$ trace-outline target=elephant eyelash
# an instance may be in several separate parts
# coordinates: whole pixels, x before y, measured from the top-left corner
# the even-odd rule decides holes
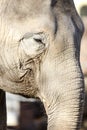
[[[51,7],[53,7],[57,4],[57,0],[51,0]]]

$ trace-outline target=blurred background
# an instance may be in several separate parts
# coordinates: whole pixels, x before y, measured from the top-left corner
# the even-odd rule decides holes
[[[46,130],[46,121],[47,119],[45,111],[43,105],[39,100],[31,99],[26,99],[20,96],[15,95],[7,93],[6,95],[7,101],[7,120],[8,130]],[[80,58],[81,64],[85,79],[85,90],[86,99],[84,113],[82,126],[81,130],[87,130],[87,0],[74,0],[76,7],[77,10],[83,21],[85,27],[85,31],[81,44],[81,51]]]

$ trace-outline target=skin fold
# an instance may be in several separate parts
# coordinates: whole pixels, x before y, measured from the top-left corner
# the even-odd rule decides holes
[[[82,71],[80,65],[79,57],[80,55],[80,44],[84,29],[83,24],[80,18],[77,13],[74,5],[73,0],[36,0],[20,0],[1,0],[0,3],[0,90],[0,101],[1,99],[0,106],[0,130],[6,130],[6,120],[5,115],[6,117],[5,106],[5,98],[4,91],[6,91],[17,94],[29,97],[40,98],[44,105],[48,118],[48,130],[79,130],[81,125],[83,109],[84,99],[84,83]],[[4,119],[2,118],[4,115]]]

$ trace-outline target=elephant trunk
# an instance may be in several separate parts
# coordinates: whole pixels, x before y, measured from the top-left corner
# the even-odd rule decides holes
[[[59,24],[58,32],[56,35],[56,39],[50,43],[50,45],[48,53],[45,60],[41,66],[41,77],[40,75],[41,81],[40,79],[41,84],[40,87],[41,97],[45,106],[48,117],[48,130],[79,130],[81,124],[84,98],[84,82],[83,75],[81,70],[79,58],[80,46],[80,42],[83,31],[83,25],[78,16],[76,20],[74,16],[71,17],[64,14],[62,14],[62,15],[58,17],[58,26]],[[77,21],[79,24],[80,25],[77,25]]]
[[[83,77],[79,64],[79,62],[74,59],[76,58],[68,58],[70,57],[70,53],[63,54],[58,58],[51,62],[48,62],[45,67],[43,63],[43,67],[42,73],[41,88],[42,99],[46,108],[46,110],[48,117],[48,124],[49,130],[75,130],[79,129],[81,123],[82,117],[83,102],[84,96],[84,84]],[[65,62],[61,61],[62,59],[62,55],[65,55]],[[67,54],[67,58],[66,60],[66,56]],[[53,64],[51,63],[54,62]]]

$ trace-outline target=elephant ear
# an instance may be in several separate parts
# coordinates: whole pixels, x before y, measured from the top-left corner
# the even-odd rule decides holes
[[[6,130],[6,101],[5,92],[1,90],[0,91],[0,130]]]

